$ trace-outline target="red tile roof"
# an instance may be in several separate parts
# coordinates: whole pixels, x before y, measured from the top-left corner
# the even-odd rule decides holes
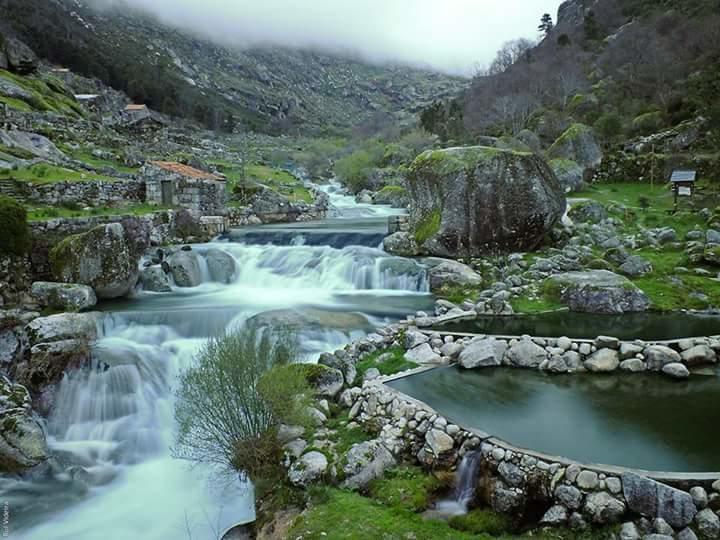
[[[147,109],[147,106],[143,104],[130,104],[125,107],[126,112],[127,111],[142,111]]]
[[[199,170],[189,166],[176,162],[154,161],[149,162],[155,166],[170,172],[176,173],[186,177],[197,179],[222,181],[224,178],[218,175]]]

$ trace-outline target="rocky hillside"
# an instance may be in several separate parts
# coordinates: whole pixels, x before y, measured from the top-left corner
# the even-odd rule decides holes
[[[720,27],[720,3],[710,0],[568,0],[561,5],[553,28],[536,45],[523,39],[507,44],[487,71],[478,76],[460,99],[428,110],[424,115],[424,125],[447,139],[472,139],[479,134],[515,136],[524,129],[533,130],[547,146],[576,121],[593,126],[607,146],[667,129],[702,115],[716,125],[720,112],[716,96],[720,86],[720,40],[716,29]],[[720,138],[704,138],[707,147],[719,146]]]
[[[308,130],[331,132],[367,121],[380,114],[416,111],[434,99],[453,96],[466,84],[463,80],[407,67],[370,65],[359,61],[315,52],[277,49],[232,50],[164,26],[148,15],[127,9],[98,12],[79,0],[0,0],[0,34],[20,38],[41,57],[83,75],[94,77],[163,113],[195,119],[209,127],[230,129],[236,125],[255,130],[275,133]]]

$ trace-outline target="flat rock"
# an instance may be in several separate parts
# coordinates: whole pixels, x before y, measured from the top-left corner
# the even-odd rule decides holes
[[[500,366],[507,349],[507,342],[491,338],[476,338],[468,343],[459,355],[459,364],[466,369]]]

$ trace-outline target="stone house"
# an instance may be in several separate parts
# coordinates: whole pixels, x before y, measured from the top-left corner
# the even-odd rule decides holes
[[[143,167],[141,174],[146,186],[146,201],[151,204],[186,208],[200,213],[205,216],[213,216],[224,215],[226,208],[226,185],[225,178],[218,174],[206,172],[180,163],[159,161],[152,161]]]

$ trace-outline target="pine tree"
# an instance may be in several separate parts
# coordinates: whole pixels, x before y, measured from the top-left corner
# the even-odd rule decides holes
[[[541,19],[541,23],[538,27],[538,31],[543,32],[546,36],[553,29],[554,25],[551,15],[549,13],[545,13]]]

